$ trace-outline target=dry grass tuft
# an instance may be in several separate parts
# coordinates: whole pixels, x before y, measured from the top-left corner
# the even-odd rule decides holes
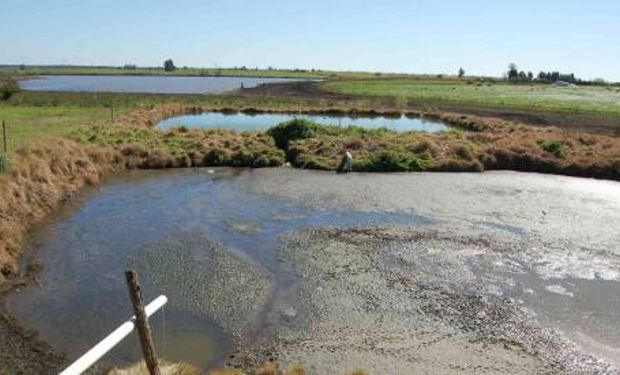
[[[279,365],[274,362],[267,362],[252,372],[251,374],[256,375],[305,375],[305,371],[302,365],[298,363],[294,363],[289,366],[286,370],[281,370]],[[241,371],[234,369],[224,369],[220,370],[215,370],[210,372],[209,375],[245,375],[245,373]]]
[[[196,367],[188,364],[180,363],[174,363],[160,362],[160,367],[161,375],[201,375],[202,371]],[[115,368],[108,372],[108,375],[147,375],[149,374],[144,361],[143,361],[127,368],[121,369]]]
[[[17,151],[12,158],[12,167],[9,173],[0,174],[0,281],[14,274],[16,269],[16,260],[21,252],[22,240],[27,228],[33,223],[41,219],[60,204],[78,193],[85,185],[98,183],[106,173],[119,167],[119,158],[117,153],[109,148],[80,144],[64,139],[54,139],[46,142],[37,143]]]
[[[299,363],[292,363],[286,371],[281,370],[277,363],[268,362],[250,373],[253,375],[305,375],[305,371]],[[160,362],[160,368],[162,375],[203,375],[202,371],[191,365],[180,363],[174,363]],[[115,368],[106,375],[148,375],[148,371],[143,361],[129,367],[120,369]],[[224,369],[213,370],[208,373],[210,375],[247,375],[244,372],[236,369],[226,368]],[[355,372],[350,375],[363,375],[363,372]]]

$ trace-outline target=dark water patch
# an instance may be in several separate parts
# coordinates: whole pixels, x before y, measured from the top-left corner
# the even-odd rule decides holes
[[[304,119],[318,124],[344,127],[355,126],[370,129],[387,128],[398,132],[413,131],[419,131],[432,133],[450,130],[449,126],[439,121],[403,116],[395,116],[356,117],[341,115],[295,114],[261,113],[256,114],[240,113],[229,114],[217,112],[209,112],[196,115],[177,116],[160,122],[156,128],[164,130],[182,126],[189,128],[214,128],[231,129],[241,131],[263,131],[280,123],[296,119]]]
[[[297,79],[277,78],[229,77],[187,77],[165,76],[88,76],[84,75],[74,76],[52,75],[54,76],[42,76],[36,79],[20,81],[20,87],[26,90],[39,91],[78,92],[101,92],[134,93],[186,94],[214,94],[238,89],[242,87],[247,88],[252,88],[263,84],[301,81]]]

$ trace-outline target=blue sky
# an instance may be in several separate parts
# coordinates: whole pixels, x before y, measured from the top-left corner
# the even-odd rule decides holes
[[[561,1],[557,0],[486,1],[412,0],[357,1],[233,0],[189,1],[131,0],[82,1],[72,0],[0,0],[0,63],[121,65],[126,63],[153,66],[170,57],[180,66],[211,66],[287,67],[426,73],[455,73],[461,65],[470,74],[501,75],[510,61],[524,70],[558,70],[575,73],[582,78],[603,78],[620,82],[620,0]]]

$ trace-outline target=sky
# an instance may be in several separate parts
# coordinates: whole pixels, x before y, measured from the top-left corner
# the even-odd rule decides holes
[[[468,74],[501,76],[511,61],[524,71],[556,70],[573,73],[584,79],[601,78],[620,82],[620,0],[526,0],[514,1],[492,0],[394,0],[372,1],[357,0],[309,1],[283,0],[166,0],[37,0],[0,0],[0,64],[51,64],[160,66],[166,58],[172,58],[177,66],[214,67],[230,67],[234,66],[375,71],[438,74],[455,74],[461,66]]]

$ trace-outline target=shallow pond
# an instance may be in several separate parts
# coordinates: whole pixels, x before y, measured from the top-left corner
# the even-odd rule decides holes
[[[295,170],[286,168],[253,170],[224,168],[132,172],[114,177],[100,188],[91,188],[31,233],[29,255],[39,257],[45,266],[40,278],[40,286],[27,288],[9,299],[9,307],[25,326],[39,330],[43,338],[74,359],[131,315],[122,272],[129,266],[138,269],[143,278],[145,298],[149,301],[162,292],[171,299],[163,314],[156,314],[152,323],[160,353],[169,360],[184,360],[206,367],[222,361],[234,346],[234,334],[242,331],[249,337],[263,325],[263,316],[293,281],[278,256],[279,237],[305,228],[322,227],[344,228],[385,226],[415,228],[441,227],[464,235],[489,236],[520,244],[514,247],[500,245],[484,250],[473,248],[455,258],[447,246],[426,255],[414,255],[416,272],[440,275],[443,267],[458,258],[464,275],[472,274],[472,282],[450,285],[449,277],[436,279],[447,288],[470,288],[478,293],[517,299],[543,323],[559,331],[588,352],[620,365],[620,235],[620,183],[518,173],[455,174],[350,174],[342,176],[327,172]],[[102,364],[129,362],[139,358],[136,338],[132,336],[106,358]]]
[[[318,124],[339,126],[343,127],[354,126],[370,129],[385,128],[400,132],[410,131],[437,132],[449,130],[449,126],[441,122],[427,119],[403,116],[397,117],[385,117],[381,116],[371,117],[358,117],[329,115],[295,114],[283,114],[271,113],[249,114],[244,113],[228,114],[213,112],[202,113],[204,114],[179,116],[167,119],[160,122],[156,127],[163,130],[183,126],[190,128],[213,128],[232,129],[240,131],[263,131],[277,124],[297,118],[311,121]]]
[[[73,76],[54,75],[52,76],[42,76],[34,79],[19,81],[21,88],[34,91],[86,92],[148,93],[173,94],[215,94],[238,89],[243,86],[245,88],[252,88],[262,84],[292,82],[301,80],[297,79],[273,78],[233,77],[187,77],[165,76],[89,76],[85,75]]]

